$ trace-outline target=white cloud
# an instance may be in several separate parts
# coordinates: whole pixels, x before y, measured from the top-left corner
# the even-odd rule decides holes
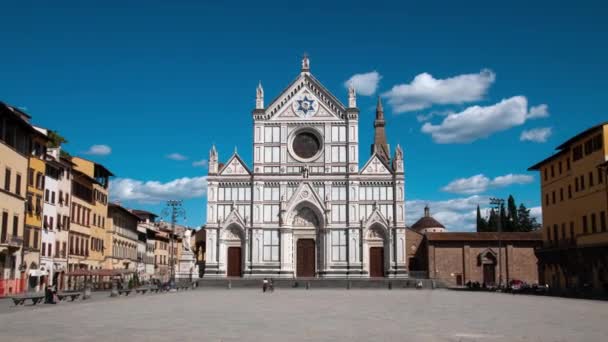
[[[423,216],[424,212],[424,207],[428,205],[431,211],[431,215],[446,227],[450,231],[476,231],[476,208],[479,204],[482,208],[482,214],[485,214],[485,207],[489,202],[489,197],[485,196],[474,195],[474,196],[453,199],[441,201],[412,200],[406,201],[406,223],[410,226]]]
[[[98,145],[92,145],[85,153],[85,154],[102,156],[109,155],[112,151],[110,146],[102,144]]]
[[[208,163],[209,162],[205,159],[201,159],[203,160],[195,161],[192,164],[192,166],[199,167],[207,167]]]
[[[541,128],[526,130],[523,131],[520,136],[520,141],[529,141],[533,142],[542,143],[546,142],[549,137],[552,135],[552,130],[549,126],[545,128]]]
[[[442,188],[442,191],[454,193],[465,194],[472,194],[481,193],[488,189],[491,180],[482,174],[479,174],[468,178],[460,178],[452,181],[447,185]]]
[[[478,139],[485,138],[496,132],[502,131],[517,126],[522,125],[529,117],[527,97],[521,96],[515,96],[508,99],[504,99],[498,103],[490,106],[473,106],[466,108],[463,112],[449,114],[440,124],[434,125],[427,122],[422,126],[421,131],[431,135],[434,141],[438,143],[468,143]]]
[[[529,118],[527,119],[532,119],[548,117],[549,116],[548,107],[545,103],[540,105],[531,107],[527,117]]]
[[[157,181],[143,181],[127,178],[118,178],[111,181],[110,186],[110,197],[112,200],[125,201],[134,201],[146,203],[156,203],[168,200],[176,200],[202,197],[206,194],[207,188],[207,176],[190,178],[186,177],[180,178],[164,183]]]
[[[479,73],[469,74],[464,74],[449,78],[443,79],[435,79],[430,73],[422,73],[418,75],[408,84],[400,84],[396,85],[389,91],[382,94],[387,98],[395,113],[400,113],[428,108],[435,104],[460,104],[474,101],[481,100],[489,88],[495,80],[495,73],[488,69],[483,69]]]
[[[179,161],[187,160],[189,158],[179,153],[172,153],[166,156],[167,158],[172,160]]]
[[[344,84],[347,89],[351,85],[353,85],[357,94],[365,96],[369,96],[373,95],[376,91],[378,87],[379,82],[382,77],[377,71],[367,72],[369,73],[356,74],[349,78]]]
[[[495,188],[506,187],[515,184],[525,184],[533,182],[533,177],[529,175],[519,174],[509,174],[502,176],[498,176],[493,179],[490,179],[481,173],[467,178],[458,178],[442,188],[442,191],[460,194],[477,194],[482,193],[491,188]]]
[[[542,208],[541,206],[538,206],[529,208],[530,210],[530,216],[536,218],[536,219],[538,223],[542,223]]]

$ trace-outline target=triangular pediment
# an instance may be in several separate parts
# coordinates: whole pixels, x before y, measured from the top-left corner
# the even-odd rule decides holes
[[[293,82],[274,100],[270,104],[265,110],[265,120],[304,120],[308,119],[315,120],[326,120],[330,121],[343,120],[346,116],[346,110],[344,105],[338,100],[317,80],[311,75],[307,73],[303,73]]]
[[[306,201],[310,202],[315,205],[320,209],[325,210],[325,206],[323,200],[309,182],[303,182],[294,190],[293,194],[286,204],[286,208],[291,208],[299,203],[299,202]]]
[[[231,211],[225,219],[223,225],[224,229],[231,225],[235,224],[241,227],[242,228],[246,227],[246,223],[245,221],[240,214],[237,209],[234,205]]]
[[[380,223],[384,226],[386,226],[388,222],[387,218],[385,217],[384,216],[377,206],[376,207],[365,221],[364,225],[365,227],[369,227],[376,223]]]
[[[388,175],[392,174],[389,166],[384,160],[374,153],[372,156],[364,166],[359,174],[366,175]]]
[[[219,172],[220,175],[227,176],[234,175],[238,176],[243,175],[250,175],[251,173],[245,164],[235,151],[235,153],[229,160],[222,168]]]

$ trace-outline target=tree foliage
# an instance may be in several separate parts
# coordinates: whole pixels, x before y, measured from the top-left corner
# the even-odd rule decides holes
[[[530,232],[540,229],[540,225],[535,218],[530,215],[530,210],[522,203],[517,207],[514,197],[510,195],[507,200],[507,206],[502,205],[498,210],[491,209],[487,218],[484,218],[481,214],[479,206],[477,208],[477,232],[495,232],[499,231],[499,221],[500,223],[500,231],[507,232]]]
[[[48,147],[54,148],[62,146],[63,144],[67,144],[68,142],[66,138],[60,135],[57,131],[49,130],[48,133],[49,140]]]

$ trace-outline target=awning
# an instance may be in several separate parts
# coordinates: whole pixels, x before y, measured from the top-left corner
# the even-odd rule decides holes
[[[45,271],[38,269],[30,269],[28,273],[30,275],[28,276],[38,277],[42,276],[46,276],[48,275],[48,271],[44,270]]]
[[[75,270],[64,274],[67,276],[120,276],[128,274],[132,274],[136,272],[132,270],[120,269],[108,269],[86,270]]]

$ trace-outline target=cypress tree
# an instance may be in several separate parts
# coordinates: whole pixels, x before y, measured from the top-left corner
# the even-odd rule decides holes
[[[518,209],[515,202],[513,195],[509,195],[507,203],[507,216],[508,216],[506,225],[503,227],[503,231],[519,231]]]

